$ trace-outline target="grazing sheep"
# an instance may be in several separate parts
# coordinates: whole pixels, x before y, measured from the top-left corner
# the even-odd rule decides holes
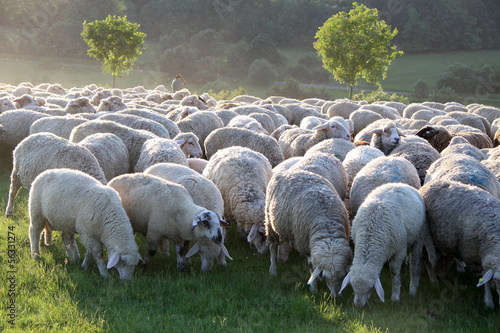
[[[61,168],[67,168],[79,170],[88,174],[104,184],[107,183],[105,176],[97,160],[87,148],[72,143],[65,139],[59,137],[50,133],[37,133],[29,136],[19,143],[15,149],[13,155],[13,168],[11,174],[11,180],[9,192],[9,196],[5,216],[10,217],[13,212],[15,198],[21,187],[30,188],[33,181],[40,173],[48,169]]]
[[[409,161],[402,157],[381,156],[372,160],[363,167],[356,175],[353,180],[350,195],[350,200],[352,215],[355,216],[359,208],[370,192],[379,186],[388,183],[402,183],[407,184],[417,189],[421,186],[419,177],[416,169]]]
[[[95,107],[91,104],[89,99],[85,97],[81,97],[73,100],[70,100],[65,107],[65,112],[68,114],[91,113],[96,113],[96,111]]]
[[[485,285],[484,303],[489,308],[494,308],[494,303],[491,288],[495,288],[500,297],[500,225],[497,220],[500,215],[500,201],[485,191],[476,187],[452,181],[438,179],[425,184],[419,191],[425,202],[427,220],[436,250],[439,253],[453,257],[464,262],[466,267],[473,269],[478,266],[483,276],[477,286]]]
[[[400,183],[380,185],[368,195],[360,207],[352,223],[351,234],[354,244],[354,256],[352,265],[342,284],[342,289],[350,283],[355,291],[354,304],[358,307],[363,307],[374,288],[382,301],[384,302],[384,292],[380,280],[380,274],[384,265],[387,261],[392,277],[392,301],[400,301],[401,278],[400,273],[409,249],[410,277],[410,295],[415,295],[419,284],[420,274],[420,260],[425,238],[431,245],[430,237],[425,218],[425,206],[422,198],[418,191],[409,185]]]
[[[500,198],[500,184],[494,173],[478,160],[465,154],[451,154],[442,157],[434,162],[429,168],[425,180],[425,184],[435,179],[439,179],[459,182],[470,185],[476,186],[488,192],[496,198]]]
[[[307,150],[316,144],[326,139],[335,138],[341,138],[350,141],[351,137],[349,131],[342,124],[335,120],[330,120],[330,121],[311,130],[307,130],[299,128],[290,129],[281,134],[279,138],[278,143],[283,153],[285,159],[295,156],[303,156]]]
[[[139,130],[135,130],[131,128],[111,121],[99,120],[95,120],[83,123],[74,128],[71,133],[69,141],[76,143],[82,140],[89,135],[97,133],[112,133],[119,137],[126,145],[129,153],[129,172],[132,172],[137,162],[140,155],[142,146],[145,141],[158,137],[147,131]]]
[[[305,156],[309,154],[320,152],[331,154],[338,158],[341,161],[343,161],[350,150],[356,148],[356,145],[350,141],[338,138],[333,138],[331,139],[327,139],[320,142],[316,144],[306,151]]]
[[[178,164],[170,163],[160,163],[152,166],[145,170],[144,174],[152,175],[182,185],[188,192],[196,205],[203,207],[222,217],[224,213],[223,200],[221,195],[215,184],[197,172],[187,167]],[[214,259],[218,259],[219,264],[226,266],[225,256],[231,259],[223,243],[219,244],[214,244],[211,242],[203,241],[197,245],[195,244],[189,252],[192,255],[199,251],[202,261],[202,270],[212,270]]]
[[[37,120],[46,117],[49,115],[30,110],[13,110],[0,113],[0,125],[3,126],[5,133],[4,139],[0,142],[0,146],[6,153],[6,155],[11,155],[11,153],[20,142],[30,134],[30,126]]]
[[[266,235],[269,243],[271,264],[269,271],[271,275],[277,276],[276,262],[278,246],[284,243],[289,243],[302,255],[307,257],[311,275],[308,283],[312,292],[318,291],[316,278],[320,277],[325,280],[332,295],[337,297],[342,279],[347,272],[347,267],[352,257],[352,252],[349,246],[349,221],[347,211],[336,191],[330,182],[321,176],[307,171],[300,170],[290,171],[275,174],[271,179],[267,189],[265,211],[265,221]]]
[[[99,117],[100,120],[104,120],[113,121],[137,130],[146,130],[159,137],[169,139],[171,138],[170,134],[165,127],[156,121],[132,115],[115,113],[112,113]]]
[[[89,120],[82,118],[77,118],[73,116],[50,116],[48,117],[44,117],[37,120],[31,125],[30,130],[30,134],[45,132],[51,133],[68,140],[72,130],[77,126]]]
[[[29,195],[29,203],[30,225],[29,230],[31,254],[36,257],[40,257],[40,239],[41,231],[45,228],[45,244],[50,246],[53,230],[61,231],[61,237],[70,261],[75,261],[80,258],[74,235],[79,234],[81,241],[87,250],[81,267],[86,270],[90,267],[92,256],[95,260],[101,276],[108,277],[107,270],[114,267],[118,270],[120,279],[130,279],[140,257],[130,222],[122,206],[121,200],[116,191],[102,184],[92,177],[78,170],[62,169],[55,169],[45,171],[36,177]],[[106,266],[103,256],[103,244],[108,252],[108,262]]]
[[[160,244],[167,244],[164,240],[169,240],[176,244],[177,264],[180,271],[184,272],[189,261],[185,257],[191,240],[208,239],[216,244],[222,244],[222,234],[221,225],[227,225],[217,214],[195,204],[186,189],[182,186],[155,176],[143,174],[126,174],[115,178],[107,185],[117,191],[122,201],[123,206],[129,217],[134,231],[145,235],[148,243],[148,253],[144,260],[146,265],[150,263],[151,259],[155,254]],[[162,248],[162,253],[168,253],[168,248]]]
[[[119,175],[127,173],[129,169],[129,153],[127,147],[119,137],[111,133],[96,133],[86,137],[77,144],[86,148],[95,156],[104,174],[107,181],[109,181]]]
[[[273,167],[281,163],[284,159],[283,153],[277,141],[273,137],[251,131],[247,129],[232,127],[225,127],[214,131],[208,135],[205,141],[205,154],[208,159],[211,159],[219,150],[230,147],[237,146],[246,147],[262,154],[267,158]]]
[[[214,183],[219,190],[223,198],[224,204],[224,216],[230,223],[235,222],[241,235],[247,237],[248,242],[255,245],[259,253],[263,253],[267,250],[264,239],[264,213],[266,189],[268,183],[272,175],[272,168],[267,158],[263,155],[248,148],[235,146],[222,149],[218,151],[211,157],[203,173],[203,175]]]

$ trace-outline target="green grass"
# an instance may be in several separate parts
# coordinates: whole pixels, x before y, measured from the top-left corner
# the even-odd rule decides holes
[[[0,285],[0,331],[25,332],[59,331],[74,332],[147,332],[151,331],[172,332],[198,331],[209,332],[456,332],[497,332],[500,325],[498,310],[487,310],[482,301],[483,289],[474,287],[478,278],[471,274],[453,274],[436,289],[431,286],[424,272],[416,298],[408,296],[408,280],[402,289],[401,301],[397,303],[390,300],[390,273],[384,268],[381,279],[386,291],[386,302],[382,303],[375,294],[363,309],[354,308],[352,288],[348,287],[339,298],[331,299],[325,283],[320,283],[320,292],[312,295],[306,284],[308,273],[306,259],[293,252],[287,263],[278,265],[278,277],[269,276],[269,255],[259,255],[238,237],[233,226],[226,246],[234,260],[225,267],[216,264],[212,272],[201,272],[199,256],[192,257],[193,266],[187,274],[177,272],[173,248],[170,256],[156,255],[147,270],[137,266],[132,281],[120,281],[114,269],[109,279],[101,278],[95,265],[87,272],[82,271],[77,264],[67,262],[59,233],[55,231],[53,244],[48,247],[42,244],[40,261],[33,260],[30,256],[28,232],[27,189],[22,189],[17,199],[13,218],[0,217],[0,265],[4,278],[8,273],[7,241],[9,229],[15,234],[16,262],[16,326],[9,325],[7,304],[9,287],[5,277]],[[9,181],[9,171],[0,171],[0,211],[5,211]],[[146,245],[142,236],[136,236],[142,255],[146,253]],[[78,241],[82,255],[84,249]]]

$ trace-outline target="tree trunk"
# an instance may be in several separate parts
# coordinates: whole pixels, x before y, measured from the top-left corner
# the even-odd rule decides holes
[[[113,77],[112,87],[115,88],[115,82],[116,76],[115,75],[111,76]]]
[[[351,83],[349,86],[349,100],[352,100],[353,89],[353,85]]]

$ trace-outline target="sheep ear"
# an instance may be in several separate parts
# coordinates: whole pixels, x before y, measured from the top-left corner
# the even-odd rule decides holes
[[[181,146],[185,144],[187,140],[184,138],[180,139],[174,140],[179,146]]]
[[[322,271],[319,267],[316,267],[316,268],[311,275],[307,283],[309,285],[313,283],[316,279],[318,277],[321,275]]]
[[[251,229],[247,237],[247,240],[249,243],[253,241],[255,238],[258,232],[258,226],[255,224],[254,224]]]
[[[185,258],[188,258],[192,256],[198,252],[199,252],[200,248],[198,244],[199,243],[195,243],[193,246],[188,252],[185,256]]]
[[[321,125],[315,126],[317,127],[312,128],[312,130],[322,130],[326,129],[330,127],[330,123],[327,122]]]
[[[380,281],[380,279],[378,276],[377,279],[375,281],[374,286],[377,293],[382,302],[385,302],[384,293],[384,291]]]
[[[342,283],[340,291],[339,292],[339,296],[341,293],[350,282],[351,272],[349,272],[345,277]]]
[[[115,266],[118,262],[120,258],[119,254],[116,252],[114,252],[109,259],[107,266],[107,269],[109,269]]]
[[[381,135],[382,133],[382,129],[375,129],[369,132],[366,133],[368,134],[374,134]]]
[[[139,259],[143,264],[144,262],[144,261],[139,253],[138,252]]]
[[[225,247],[223,243],[221,243],[221,250],[224,254],[226,256],[231,260],[233,260],[231,256],[230,256],[228,251],[226,247]]]
[[[352,120],[348,119],[346,119],[347,124],[349,125],[349,129],[348,129],[350,133],[354,133],[354,124]]]
[[[396,129],[399,136],[405,137],[405,134],[398,129]]]
[[[230,227],[230,223],[220,218],[219,219],[221,228],[228,228]]]
[[[494,275],[494,273],[493,269],[489,269],[480,280],[480,283],[476,286],[479,287],[485,284],[491,280]]]

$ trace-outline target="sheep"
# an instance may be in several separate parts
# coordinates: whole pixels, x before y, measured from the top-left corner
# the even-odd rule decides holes
[[[273,137],[251,131],[247,129],[231,127],[216,129],[208,135],[205,141],[205,156],[210,160],[219,150],[230,147],[237,146],[245,147],[251,149],[264,155],[273,167],[277,165],[284,160],[283,153],[277,141]]]
[[[46,91],[53,94],[62,95],[64,96],[66,93],[66,91],[61,85],[57,84],[50,84],[46,89]]]
[[[475,115],[478,115],[486,118],[490,124],[495,120],[495,119],[500,118],[500,109],[498,108],[485,106],[481,106],[476,108],[471,112]]]
[[[123,114],[111,113],[99,117],[99,119],[113,121],[137,130],[146,130],[159,137],[164,138],[170,139],[171,138],[170,134],[164,126],[157,122],[153,120],[143,118],[138,116]]]
[[[273,167],[273,174],[286,171],[292,167],[294,165],[303,159],[304,159],[304,156],[300,156],[298,157],[293,157],[285,160],[277,165],[278,166]]]
[[[333,138],[331,139],[327,139],[320,142],[316,144],[306,151],[305,156],[309,154],[320,152],[331,154],[338,158],[341,162],[344,160],[349,151],[356,148],[356,145],[350,141],[338,138]]]
[[[73,100],[70,100],[65,107],[65,112],[68,114],[91,113],[96,113],[96,111],[95,107],[91,104],[89,99],[85,97],[80,97]]]
[[[147,168],[144,172],[144,174],[156,176],[169,181],[182,185],[188,192],[196,205],[203,207],[215,213],[220,216],[224,214],[223,200],[221,195],[215,184],[195,171],[187,167],[178,164],[168,163],[160,163]],[[186,256],[189,257],[199,251],[202,261],[201,271],[210,271],[213,266],[214,258],[218,259],[219,264],[226,266],[227,264],[225,260],[225,256],[232,260],[223,242],[217,244],[201,239],[198,245],[194,245]]]
[[[1,148],[6,151],[7,155],[10,155],[14,148],[26,137],[30,134],[30,126],[37,120],[46,117],[49,115],[30,110],[13,110],[0,113],[0,125],[2,125],[5,132],[4,139],[0,143]]]
[[[474,186],[448,180],[437,179],[425,184],[419,191],[425,202],[427,220],[433,240],[437,252],[463,261],[465,267],[473,268],[479,265],[483,276],[477,286],[485,285],[484,303],[489,308],[494,308],[493,296],[490,288],[496,286],[496,291],[500,296],[500,225],[497,220],[500,213],[500,201],[492,196],[487,192]]]
[[[181,132],[192,132],[198,137],[201,148],[205,146],[204,144],[207,137],[211,132],[224,126],[222,120],[217,116],[211,112],[207,111],[201,111],[192,114],[185,118],[177,122],[177,126]]]
[[[11,110],[16,110],[16,107],[14,103],[10,99],[6,98],[1,98],[0,101],[0,114],[3,112]]]
[[[120,279],[126,280],[131,278],[135,267],[141,258],[133,234],[131,225],[117,192],[88,175],[78,170],[62,169],[52,169],[43,172],[35,178],[32,188],[29,194],[29,210],[30,220],[29,233],[31,254],[36,258],[40,257],[40,239],[41,231],[45,228],[45,244],[50,246],[53,230],[61,231],[61,237],[70,261],[75,261],[80,258],[75,239],[75,233],[79,234],[81,241],[87,250],[81,267],[86,270],[90,267],[92,256],[95,260],[101,276],[108,277],[107,270],[114,267],[118,270]],[[108,252],[108,262],[106,266],[103,256],[103,244]]]
[[[370,124],[378,120],[385,119],[384,117],[377,113],[373,111],[368,110],[364,110],[358,109],[350,114],[349,116],[349,120],[353,121],[354,127],[354,135],[357,135],[362,130]]]
[[[484,158],[485,160],[485,155],[483,151],[472,145],[468,143],[458,142],[461,140],[466,140],[459,136],[455,136],[450,142],[449,146],[441,152],[441,156],[446,156],[452,154],[465,154],[474,158],[481,162]]]
[[[407,105],[403,103],[399,102],[383,102],[383,105],[390,107],[394,109],[398,112],[400,116],[403,116],[403,112]]]
[[[166,128],[168,132],[170,137],[172,138],[179,134],[180,131],[176,123],[170,120],[163,115],[157,112],[148,110],[130,109],[119,111],[116,113],[121,114],[132,115],[137,116],[155,121],[162,125]]]
[[[370,192],[379,186],[388,183],[402,183],[407,184],[417,189],[421,187],[420,180],[416,169],[409,161],[402,157],[383,156],[374,159],[367,163],[356,175],[353,180],[350,195],[350,202],[352,215],[355,216],[359,208]]]
[[[493,143],[491,139],[487,134],[476,128],[470,126],[464,125],[448,125],[444,128],[453,136],[458,136],[458,135],[462,136],[473,145],[480,149],[487,148],[493,148]]]
[[[319,126],[327,122],[327,119],[318,117],[316,116],[307,116],[302,119],[299,125],[300,128],[307,129],[311,129],[315,127]]]
[[[435,179],[455,181],[470,185],[476,186],[488,192],[496,198],[500,198],[500,184],[494,173],[478,160],[470,156],[463,154],[451,154],[442,157],[434,162],[429,168],[425,180],[425,184]]]
[[[142,146],[145,141],[158,137],[147,131],[139,130],[135,130],[131,128],[111,121],[99,120],[95,120],[83,123],[74,128],[70,135],[69,141],[77,143],[85,138],[86,136],[97,133],[112,133],[119,137],[126,145],[129,153],[129,171],[132,172],[139,158]]]
[[[220,118],[223,122],[224,126],[227,126],[231,120],[233,118],[239,115],[233,111],[229,110],[221,109],[214,109],[212,112]]]
[[[208,161],[204,159],[200,158],[189,158],[187,159],[188,163],[188,166],[193,170],[202,175],[203,171],[208,163]]]
[[[340,116],[346,119],[348,119],[353,111],[358,110],[361,106],[358,104],[354,102],[346,100],[342,101],[339,101],[335,103],[328,108],[325,113],[330,117],[336,116]]]
[[[249,115],[255,113],[262,113],[266,114],[272,118],[275,128],[276,128],[286,123],[279,115],[276,111],[273,106],[269,105],[261,106],[249,106],[243,105],[245,106],[239,106],[229,109],[239,115]],[[289,121],[287,122],[292,124]]]
[[[399,129],[393,121],[386,121],[382,126],[376,129],[371,130],[372,138],[370,144],[373,147],[380,149],[385,155],[389,155],[392,151],[398,144],[401,136],[404,136],[403,132]]]
[[[308,283],[312,292],[318,292],[316,277],[324,278],[333,297],[338,295],[342,278],[347,274],[347,267],[352,258],[352,251],[349,245],[349,221],[347,211],[332,184],[323,177],[308,171],[298,170],[290,171],[275,174],[270,181],[266,193],[265,216],[265,228],[270,250],[270,275],[277,276],[277,270],[276,263],[278,246],[284,243],[289,243],[302,255],[307,257],[311,275]]]
[[[119,175],[127,173],[129,169],[129,155],[127,147],[119,137],[111,133],[96,133],[86,137],[77,144],[86,148],[95,156],[100,166],[104,173],[105,177],[108,182],[113,178]]]
[[[448,146],[453,136],[442,126],[432,126],[428,125],[430,126],[425,126],[420,129],[415,135],[416,135],[425,139],[440,153]]]
[[[288,170],[302,170],[312,172],[324,177],[326,179],[331,182],[333,186],[336,190],[341,200],[344,200],[346,196],[347,184],[347,174],[341,162],[331,154],[318,152],[304,155],[304,157],[296,163],[291,166]]]
[[[335,120],[330,120],[330,121],[311,130],[306,130],[298,128],[285,131],[279,138],[278,143],[283,153],[285,159],[295,156],[303,156],[308,149],[323,140],[331,138],[341,138],[350,141],[351,137],[349,131],[342,124]]]
[[[262,154],[248,148],[235,146],[222,149],[218,151],[212,156],[202,174],[214,183],[219,190],[223,198],[224,204],[224,216],[230,223],[236,222],[240,235],[246,237],[248,242],[255,245],[259,253],[264,253],[267,249],[263,237],[265,197],[267,184],[272,176],[272,168],[267,158]]]
[[[68,139],[70,135],[72,130],[77,126],[89,120],[82,118],[78,118],[71,116],[50,116],[48,117],[44,117],[37,120],[31,125],[29,130],[31,135],[32,134],[43,132],[48,132],[56,135],[63,138]]]
[[[349,272],[342,283],[342,290],[350,283],[355,291],[354,304],[358,307],[364,307],[373,287],[384,303],[384,291],[379,277],[384,265],[387,261],[392,277],[392,301],[400,301],[401,278],[400,273],[409,248],[410,278],[410,295],[416,295],[420,277],[420,259],[425,239],[432,244],[425,218],[425,207],[423,199],[417,190],[409,185],[400,183],[393,183],[379,186],[370,193],[360,207],[352,223],[351,236],[354,243],[354,258]],[[435,259],[435,252],[431,257]],[[432,266],[436,263],[433,260]],[[432,247],[432,252],[436,250]]]
[[[195,204],[186,189],[182,186],[155,176],[140,173],[120,175],[114,179],[107,185],[117,191],[135,232],[141,233],[146,236],[148,245],[148,253],[143,262],[148,265],[155,254],[160,243],[166,244],[165,239],[176,243],[177,261],[178,269],[182,272],[186,271],[186,265],[190,262],[185,257],[191,240],[198,240],[202,238],[207,238],[216,244],[222,244],[222,234],[221,225],[227,226],[226,222],[215,213]],[[162,248],[162,253],[167,253],[169,248]]]
[[[362,105],[358,110],[358,111],[363,110],[367,110],[375,112],[379,114],[384,118],[393,120],[401,118],[401,116],[399,113],[396,109],[386,105],[371,104],[369,105]]]
[[[319,118],[323,118],[327,120],[330,118],[326,115],[321,113],[320,108],[315,107],[300,103],[302,104],[284,104],[290,112],[291,118],[285,118],[289,124],[295,125],[299,126],[302,120],[306,117],[310,116],[314,116]]]
[[[429,122],[431,125],[440,126],[452,125],[456,124],[460,124],[456,119],[445,115],[443,116],[436,116],[429,120]]]
[[[112,96],[110,97],[105,99],[101,99],[96,111],[98,112],[109,111],[118,111],[123,110],[128,108],[123,102],[121,98],[117,96]]]
[[[227,127],[234,127],[243,128],[256,132],[265,134],[269,134],[269,132],[265,130],[259,122],[250,116],[239,115],[231,119],[227,125]]]
[[[372,160],[376,158],[385,155],[378,149],[374,148],[370,146],[359,146],[354,149],[349,151],[346,155],[342,162],[347,175],[347,195],[349,196],[353,180],[357,173],[367,164]]]
[[[441,157],[440,153],[425,140],[417,136],[410,135],[406,137],[394,148],[390,154],[390,156],[397,157],[404,157],[413,164],[417,171],[420,179],[421,184],[423,184],[425,179],[427,170],[432,163]]]
[[[161,138],[150,139],[144,142],[138,161],[134,168],[134,172],[142,172],[149,167],[157,163],[168,162],[180,164],[187,167],[188,165],[187,157],[191,154],[196,157],[201,157],[202,153],[201,149],[196,137],[193,133],[182,133],[172,140]]]
[[[478,116],[475,116],[477,115],[466,112],[460,111],[453,111],[455,112],[450,112],[446,115],[455,119],[461,124],[473,127],[479,129],[482,133],[487,133],[487,128]],[[488,129],[489,131],[489,127],[488,125]]]
[[[21,187],[30,188],[35,178],[42,172],[48,169],[61,168],[69,168],[79,170],[85,172],[105,185],[107,182],[105,176],[97,160],[87,148],[72,143],[65,139],[59,137],[50,133],[38,133],[29,136],[19,143],[13,153],[13,168],[10,176],[11,180],[9,191],[9,196],[5,216],[10,217],[13,212],[15,198]]]

